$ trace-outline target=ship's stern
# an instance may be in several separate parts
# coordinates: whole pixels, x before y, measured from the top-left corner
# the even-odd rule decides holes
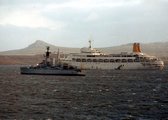
[[[156,67],[160,70],[162,70],[164,67],[164,62],[162,60],[158,60],[156,61],[155,62],[155,67]]]

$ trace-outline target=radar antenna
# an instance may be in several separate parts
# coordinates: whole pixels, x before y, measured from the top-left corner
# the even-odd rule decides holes
[[[60,52],[58,47],[57,56],[57,61],[59,64],[60,60]]]
[[[45,65],[48,66],[49,64],[48,60],[50,55],[50,50],[49,52],[50,48],[49,46],[46,46],[47,52],[46,50],[45,61]]]
[[[91,40],[89,40],[89,48],[91,48]]]
[[[50,58],[49,57],[50,52],[49,51],[50,47],[48,46],[46,46],[47,51],[46,54],[46,58]]]
[[[89,42],[89,48],[92,48],[92,42],[93,40],[91,36],[90,35]]]

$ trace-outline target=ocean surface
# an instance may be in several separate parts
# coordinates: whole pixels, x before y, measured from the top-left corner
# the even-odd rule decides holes
[[[157,70],[91,70],[85,71],[87,76],[54,76],[32,75],[20,75],[19,66],[2,66],[1,64],[0,69],[0,120],[13,119],[18,120],[163,120],[168,119],[168,68],[161,71]]]

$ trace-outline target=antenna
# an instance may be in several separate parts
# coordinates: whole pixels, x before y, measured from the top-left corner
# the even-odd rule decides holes
[[[60,52],[58,47],[57,56],[57,62],[60,62]]]
[[[47,52],[49,52],[50,47],[48,46],[46,46]]]
[[[46,58],[50,58],[49,57],[50,52],[49,51],[50,47],[48,46],[46,46],[47,51],[46,54]]]
[[[49,51],[50,47],[48,46],[46,46],[47,51],[46,52],[45,61],[45,65],[48,65],[48,60],[50,53]]]
[[[91,48],[91,40],[89,40],[89,48]]]
[[[90,34],[89,41],[89,48],[92,48],[92,44],[91,44],[93,40],[91,35]]]

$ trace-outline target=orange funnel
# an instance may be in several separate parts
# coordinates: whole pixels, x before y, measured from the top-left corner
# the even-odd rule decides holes
[[[141,53],[140,43],[137,43],[138,51],[139,52]]]
[[[133,52],[137,53],[141,53],[141,51],[140,44],[138,43],[134,43],[133,46]]]

